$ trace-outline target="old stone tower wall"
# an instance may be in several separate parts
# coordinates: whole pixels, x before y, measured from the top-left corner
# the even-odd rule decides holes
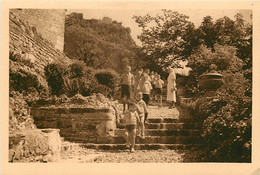
[[[26,22],[27,21],[29,22],[31,26],[36,28],[38,33],[40,33],[44,39],[48,40],[49,42],[53,44],[54,48],[63,51],[64,46],[64,42],[65,22],[65,10],[53,9],[13,9],[11,10],[10,10],[13,14]]]
[[[34,18],[32,17],[25,18],[23,14],[23,10],[19,10],[10,10],[9,17],[9,46],[10,52],[16,53],[20,55],[25,59],[30,61],[34,65],[33,68],[30,68],[30,72],[35,72],[40,75],[44,77],[44,67],[48,64],[56,61],[61,62],[65,64],[70,64],[70,60],[64,53],[64,52],[58,49],[54,49],[57,47],[57,43],[63,43],[64,40],[56,41],[56,47],[54,44],[54,39],[59,40],[59,37],[53,35],[54,32],[48,31],[52,34],[43,36],[44,35],[37,30],[43,30],[38,26],[37,28],[31,24],[30,18]],[[57,27],[61,30],[65,30],[60,28],[64,27]],[[59,30],[57,28],[56,32]],[[63,33],[59,36],[63,35]],[[47,21],[49,20],[44,20]]]

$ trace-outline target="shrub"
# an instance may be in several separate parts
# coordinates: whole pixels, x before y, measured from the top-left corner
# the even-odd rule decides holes
[[[18,91],[21,93],[30,93],[35,91],[40,94],[44,94],[42,93],[48,94],[48,85],[45,79],[35,71],[32,71],[31,67],[26,66],[19,60],[15,61],[9,60],[9,91]],[[16,57],[19,57],[19,55],[16,55]]]
[[[101,93],[107,96],[112,96],[117,89],[119,76],[115,71],[108,69],[95,70],[90,67],[85,67],[85,64],[81,61],[76,60],[72,64],[67,67],[63,65],[56,63],[51,63],[45,67],[45,74],[47,78],[48,84],[51,89],[52,95],[60,96],[61,94],[65,94],[69,97],[73,96],[78,93],[84,96],[88,96],[94,93]]]
[[[187,87],[189,93],[195,95],[199,93],[198,86],[198,82],[199,76],[203,74],[203,73],[210,72],[211,70],[211,65],[216,65],[217,69],[217,72],[222,73],[228,70],[228,71],[235,72],[241,71],[241,70],[243,66],[243,61],[236,56],[236,48],[231,46],[222,46],[218,44],[214,45],[214,52],[210,51],[212,50],[203,45],[199,47],[199,49],[190,56],[188,65],[192,70],[190,73],[189,80],[186,87]]]
[[[252,127],[251,123],[252,111],[252,85],[251,80],[246,77],[247,71],[242,70],[243,62],[235,56],[236,54],[234,48],[226,46],[215,46],[215,52],[212,52],[206,48],[201,48],[196,54],[192,56],[193,61],[189,63],[193,70],[191,78],[193,78],[193,82],[198,82],[199,75],[209,71],[210,67],[209,65],[213,64],[217,65],[218,71],[224,76],[224,82],[223,86],[219,88],[214,96],[208,97],[194,85],[193,89],[195,93],[194,98],[196,98],[191,107],[193,115],[203,122],[202,135],[204,139],[206,148],[205,150],[209,161],[232,162],[251,162],[251,131]]]
[[[65,94],[70,97],[75,95],[76,94],[80,93],[81,94],[84,96],[86,96],[90,95],[89,85],[91,81],[92,77],[92,74],[93,70],[89,68],[85,67],[85,63],[82,61],[74,60],[72,64],[70,65],[69,66],[68,73],[69,71],[68,75],[64,76],[64,85],[62,90],[64,94]]]
[[[60,96],[61,94],[65,94],[69,97],[73,96],[78,93],[82,94],[84,96],[89,96],[91,92],[90,88],[91,82],[93,78],[93,69],[89,67],[85,67],[85,63],[81,61],[75,60],[74,62],[67,67],[64,65],[57,63],[52,63],[46,66],[45,69],[45,73],[47,78],[48,84],[51,89],[52,93],[52,95],[55,95]]]
[[[46,80],[41,75],[34,71],[33,66],[33,64],[29,61],[31,60],[25,60],[25,59],[21,57],[21,55],[13,51],[9,51],[9,91],[10,99],[12,95],[13,97],[13,93],[18,93],[22,94],[18,97],[21,97],[24,102],[29,106],[32,106],[34,102],[43,96],[49,95],[48,94],[48,85]]]
[[[83,95],[84,96],[89,96],[91,92],[90,89],[90,80],[89,80],[84,77],[80,78],[72,78],[74,79],[67,78],[65,79],[64,86],[62,90],[63,93],[65,94],[69,97],[74,96],[74,95],[79,93]]]
[[[252,116],[252,100],[250,96],[246,96],[247,92],[245,92],[249,89],[250,84],[247,79],[245,79],[241,73],[230,73],[225,75],[225,83],[222,88],[218,89],[218,100],[212,103],[209,107],[210,111],[210,115],[204,122],[203,130],[203,134],[207,143],[209,150],[213,151],[215,160],[235,161],[240,161],[251,162],[251,125],[250,121]]]
[[[25,100],[26,97],[22,94],[18,92],[14,91],[12,91],[11,93],[10,91],[9,104],[9,130],[10,132],[21,131],[28,129],[32,129],[35,128],[33,117],[29,115],[29,107]]]
[[[58,96],[62,94],[63,93],[62,90],[64,86],[64,76],[67,74],[68,70],[65,66],[59,63],[51,63],[46,66],[44,70],[45,70],[45,73],[49,87],[51,88],[51,94],[54,95],[58,95]]]
[[[98,89],[95,91],[99,91],[99,93],[101,93],[107,96],[114,96],[112,95],[116,92],[118,84],[119,76],[115,71],[108,69],[102,69],[94,72],[94,76],[95,80],[94,79],[92,87]]]
[[[107,97],[111,97],[113,93],[112,90],[113,89],[111,89],[105,85],[100,84],[95,78],[91,81],[90,94],[98,94],[98,93],[102,94]]]
[[[86,70],[85,63],[82,61],[74,60],[74,61],[69,67],[70,78],[80,78],[84,76],[86,71],[85,68]]]

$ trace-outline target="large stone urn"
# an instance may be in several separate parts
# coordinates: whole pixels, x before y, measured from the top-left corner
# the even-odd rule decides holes
[[[211,73],[206,73],[201,75],[199,78],[199,86],[201,90],[211,91],[215,91],[223,85],[223,75],[219,73],[215,72],[209,72]]]

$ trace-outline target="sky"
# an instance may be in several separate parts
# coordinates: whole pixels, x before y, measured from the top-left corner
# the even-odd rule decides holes
[[[137,38],[138,35],[141,34],[141,28],[139,28],[137,24],[132,17],[135,15],[139,16],[143,16],[147,14],[151,14],[149,15],[154,16],[157,14],[162,14],[162,13],[161,9],[139,9],[141,10],[135,9],[114,9],[116,10],[108,9],[82,9],[78,10],[71,9],[67,10],[67,14],[71,13],[72,12],[83,13],[83,18],[86,19],[101,19],[104,17],[109,17],[118,22],[122,22],[123,27],[129,27],[131,30],[131,35],[137,45],[141,46],[141,43]],[[251,20],[250,16],[253,12],[250,10],[224,9],[226,10],[202,9],[197,10],[193,9],[180,9],[176,10],[172,9],[168,9],[173,11],[177,11],[182,14],[189,16],[189,20],[194,23],[196,27],[200,26],[200,25],[202,21],[205,16],[210,15],[213,19],[214,21],[224,16],[227,16],[234,20],[234,16],[238,13],[242,13],[244,17],[244,18],[247,22],[252,23]]]

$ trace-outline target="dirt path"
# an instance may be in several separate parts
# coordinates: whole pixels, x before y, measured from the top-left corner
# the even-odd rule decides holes
[[[66,163],[171,163],[204,162],[205,155],[201,154],[203,151],[197,148],[193,148],[189,150],[137,150],[133,153],[130,153],[129,150],[99,150],[87,149],[82,147],[78,147],[62,153],[59,162]]]
[[[180,114],[178,109],[177,108],[169,109],[167,105],[166,106],[165,103],[163,107],[159,107],[156,105],[149,105],[148,108],[149,118],[156,118],[160,117],[165,118],[174,118],[178,119],[179,115]],[[120,112],[121,115],[123,112],[123,105],[121,104],[119,104]]]
[[[95,162],[96,163],[178,163],[183,162],[183,157],[184,153],[183,152],[179,152],[175,150],[136,150],[136,152],[132,153],[129,152],[129,150],[106,151],[81,148],[76,149],[78,150],[74,149],[73,151],[68,151],[63,153],[59,162],[81,163],[91,163]]]
[[[174,118],[178,119],[179,115],[179,111],[176,109],[178,108],[168,109],[168,107],[162,107],[160,108],[156,106],[153,106],[149,105],[148,108],[149,117],[152,118],[162,117],[163,118]]]

